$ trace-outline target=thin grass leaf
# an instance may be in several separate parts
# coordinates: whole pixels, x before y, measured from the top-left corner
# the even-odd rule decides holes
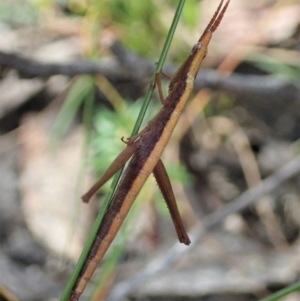
[[[276,301],[280,300],[284,297],[294,292],[299,291],[300,291],[300,281],[283,289],[265,298],[258,300],[261,301]]]
[[[273,75],[275,75],[281,78],[286,81],[291,82],[295,84],[298,84],[299,72],[299,68],[292,66],[291,66],[273,58],[266,55],[260,53],[256,53],[246,59],[259,68]]]
[[[88,96],[93,87],[93,83],[91,77],[87,76],[81,76],[76,80],[65,99],[61,109],[55,122],[52,129],[51,138],[52,142],[56,143],[66,134],[75,118],[80,106]]]
[[[88,94],[85,97],[85,99],[83,109],[83,116],[84,136],[84,140],[82,148],[81,166],[80,168],[79,175],[76,187],[76,195],[79,198],[82,191],[81,183],[83,182],[83,177],[85,173],[86,167],[86,159],[91,139],[91,134],[92,120],[94,104],[94,93],[93,89],[90,89]],[[77,211],[75,215],[74,213],[74,219],[78,216],[78,212]]]

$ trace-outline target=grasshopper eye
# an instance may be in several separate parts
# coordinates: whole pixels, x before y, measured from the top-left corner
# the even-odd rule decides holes
[[[193,46],[191,53],[194,54],[198,52],[201,48],[202,45],[201,42],[199,42]]]

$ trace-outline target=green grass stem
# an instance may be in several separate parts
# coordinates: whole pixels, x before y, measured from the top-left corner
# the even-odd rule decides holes
[[[259,300],[260,301],[276,301],[280,300],[284,297],[294,292],[299,291],[300,291],[300,281],[298,282],[280,290],[276,292],[269,296]]]

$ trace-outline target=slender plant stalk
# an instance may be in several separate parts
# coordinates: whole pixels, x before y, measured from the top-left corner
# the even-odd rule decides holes
[[[87,81],[86,93],[83,99],[83,115],[84,135],[84,139],[81,152],[82,153],[81,157],[83,158],[88,152],[88,146],[90,145],[91,137],[91,131],[90,131],[92,123],[92,115],[94,104],[94,89],[92,83],[92,77],[86,79]],[[75,193],[76,199],[79,198],[82,191],[83,176],[86,169],[86,159],[82,159],[80,165],[78,175],[76,182],[76,188]],[[72,225],[75,225],[77,217],[80,214],[79,209],[79,202],[73,209],[72,218]],[[74,229],[71,234],[71,238],[74,233]]]
[[[259,300],[260,301],[277,301],[286,296],[296,291],[300,291],[300,281],[296,283],[278,291],[267,297]]]
[[[67,301],[72,289],[74,286],[85,261],[89,251],[92,245],[102,221],[105,214],[110,203],[114,192],[116,188],[122,173],[123,169],[115,175],[112,184],[108,193],[107,194],[102,208],[98,214],[86,243],[80,257],[72,274],[66,286],[60,301]],[[158,62],[156,68],[155,72],[161,72],[164,63],[172,40],[178,23],[181,15],[185,0],[180,0],[178,4],[177,9],[161,54]],[[140,127],[144,117],[154,90],[154,83],[155,75],[153,75],[151,82],[146,95],[139,115],[131,135],[132,136],[138,133]]]

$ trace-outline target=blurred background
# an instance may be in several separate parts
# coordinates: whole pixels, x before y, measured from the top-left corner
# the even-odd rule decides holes
[[[299,236],[300,214],[300,104],[299,69],[300,8],[298,0],[232,0],[223,20],[214,36],[196,82],[194,92],[163,156],[186,228],[191,231],[192,247],[178,248],[176,236],[168,211],[154,178],[150,177],[135,203],[126,222],[81,300],[104,300],[109,293],[117,291],[119,282],[128,288],[121,300],[222,300],[252,301],[264,297],[299,280],[300,274],[300,243]],[[0,266],[0,300],[58,300],[71,274],[110,185],[106,184],[89,204],[81,204],[80,197],[106,169],[125,145],[119,139],[130,135],[168,32],[178,1],[163,0],[126,1],[68,0],[0,0]],[[189,0],[185,4],[163,71],[171,76],[187,56],[215,11],[219,1]],[[155,91],[143,125],[160,109],[161,104]],[[158,269],[148,280],[139,274],[159,257]],[[296,293],[283,300],[300,300]],[[163,90],[167,94],[168,80],[163,80]]]

